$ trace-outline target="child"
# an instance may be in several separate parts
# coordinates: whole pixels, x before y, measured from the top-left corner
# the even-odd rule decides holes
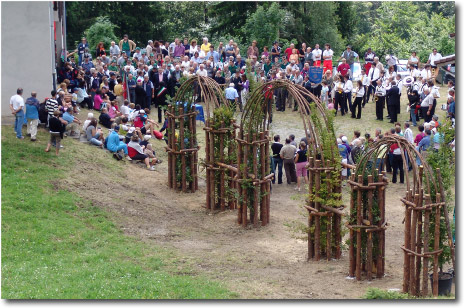
[[[61,114],[59,110],[55,110],[52,117],[49,120],[50,136],[50,140],[47,145],[45,152],[49,152],[50,148],[52,144],[55,144],[56,149],[56,153],[57,157],[59,155],[60,143],[61,139],[63,139],[63,134],[65,130],[65,126],[64,121],[60,117]]]
[[[328,107],[328,94],[329,90],[328,85],[326,80],[322,81],[321,99],[324,104],[325,102],[326,107]]]

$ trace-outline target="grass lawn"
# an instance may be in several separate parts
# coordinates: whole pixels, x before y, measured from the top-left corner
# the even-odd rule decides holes
[[[56,189],[53,183],[72,175],[67,172],[67,165],[77,163],[83,146],[76,146],[72,140],[63,142],[68,151],[62,151],[57,159],[53,151],[45,154],[43,143],[32,143],[27,138],[22,141],[16,139],[11,126],[2,126],[2,187],[2,298],[7,299],[175,299],[237,298],[237,295],[227,290],[217,282],[209,281],[201,276],[183,275],[177,271],[179,258],[171,251],[150,245],[125,235],[111,221],[107,213],[85,200],[81,199],[67,191]],[[116,178],[121,176],[116,164],[108,163],[109,154],[102,151],[95,151],[94,160],[105,160],[109,166],[108,175]],[[38,140],[48,140],[49,136],[43,130],[39,130]],[[183,273],[194,273],[189,269],[183,269]]]

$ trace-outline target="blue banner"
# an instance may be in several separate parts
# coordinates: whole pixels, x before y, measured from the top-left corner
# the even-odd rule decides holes
[[[321,83],[322,79],[323,72],[323,68],[317,67],[310,67],[309,70],[309,81],[312,83]]]

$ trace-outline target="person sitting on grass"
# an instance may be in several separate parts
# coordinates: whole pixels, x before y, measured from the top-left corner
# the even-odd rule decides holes
[[[87,126],[86,131],[87,141],[88,141],[92,144],[100,147],[103,148],[103,141],[104,139],[103,134],[100,127],[97,130],[97,122],[95,118],[91,118],[89,125]]]
[[[155,157],[155,152],[152,146],[153,145],[148,142],[150,140],[152,136],[150,135],[147,135],[143,136],[143,138],[144,139],[140,138],[141,140],[139,143],[142,147],[144,150],[144,154],[148,155],[149,158],[153,159],[154,163],[154,164],[158,164],[162,163],[162,160]],[[141,134],[140,132],[139,136],[139,138]]]
[[[89,112],[87,118],[84,122],[83,126],[83,130],[86,131],[87,128],[91,121],[94,117],[94,114],[91,112]]]
[[[117,125],[115,125],[113,130],[107,138],[107,149],[111,152],[113,153],[113,157],[117,158],[118,160],[122,159],[122,155],[117,152],[123,151],[124,155],[128,155],[128,149],[126,144],[124,142],[120,141],[119,135],[119,131],[120,127]],[[131,160],[129,156],[127,156],[127,160]]]
[[[105,127],[109,129],[110,129],[112,124],[114,121],[108,114],[108,112],[106,108],[103,108],[99,117],[99,123]]]
[[[62,117],[67,123],[66,127],[66,131],[70,137],[79,137],[80,133],[79,126],[81,122],[78,118],[73,116],[73,109],[69,107],[68,107],[66,111],[63,115]]]
[[[147,156],[149,155],[144,154],[144,148],[139,144],[139,140],[140,140],[138,135],[134,135],[131,137],[131,141],[127,145],[129,157],[133,160],[139,160],[144,162],[145,163],[148,170],[153,171],[155,170],[154,166],[154,160],[149,161],[151,159]],[[138,132],[140,132],[140,128],[137,128]]]
[[[146,107],[144,111],[142,108],[139,112],[139,114],[135,117],[134,121],[134,125],[136,128],[140,128],[142,134],[145,135],[149,133],[150,133],[153,138],[155,138],[154,135],[154,128],[155,124],[158,128],[160,126],[159,125],[156,121],[149,119],[147,113],[148,115],[149,111]]]
[[[61,114],[59,110],[55,110],[52,117],[50,117],[49,122],[50,136],[50,140],[47,145],[45,152],[49,152],[51,146],[54,144],[56,148],[56,153],[57,157],[59,155],[60,143],[61,139],[63,139],[63,134],[65,130],[65,127],[67,122],[61,118],[60,117]]]

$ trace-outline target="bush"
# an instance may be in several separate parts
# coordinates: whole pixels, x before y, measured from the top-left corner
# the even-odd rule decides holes
[[[117,42],[116,34],[115,36],[114,31],[116,27],[109,19],[109,18],[105,16],[103,17],[98,17],[93,25],[90,26],[84,33],[86,37],[89,44],[90,53],[94,54],[97,46],[100,41],[104,43],[105,49],[109,50],[111,44],[111,40]]]
[[[366,294],[361,298],[366,299],[385,299],[389,300],[394,299],[409,299],[409,295],[404,293],[402,293],[395,291],[388,291],[376,288],[368,288]]]

